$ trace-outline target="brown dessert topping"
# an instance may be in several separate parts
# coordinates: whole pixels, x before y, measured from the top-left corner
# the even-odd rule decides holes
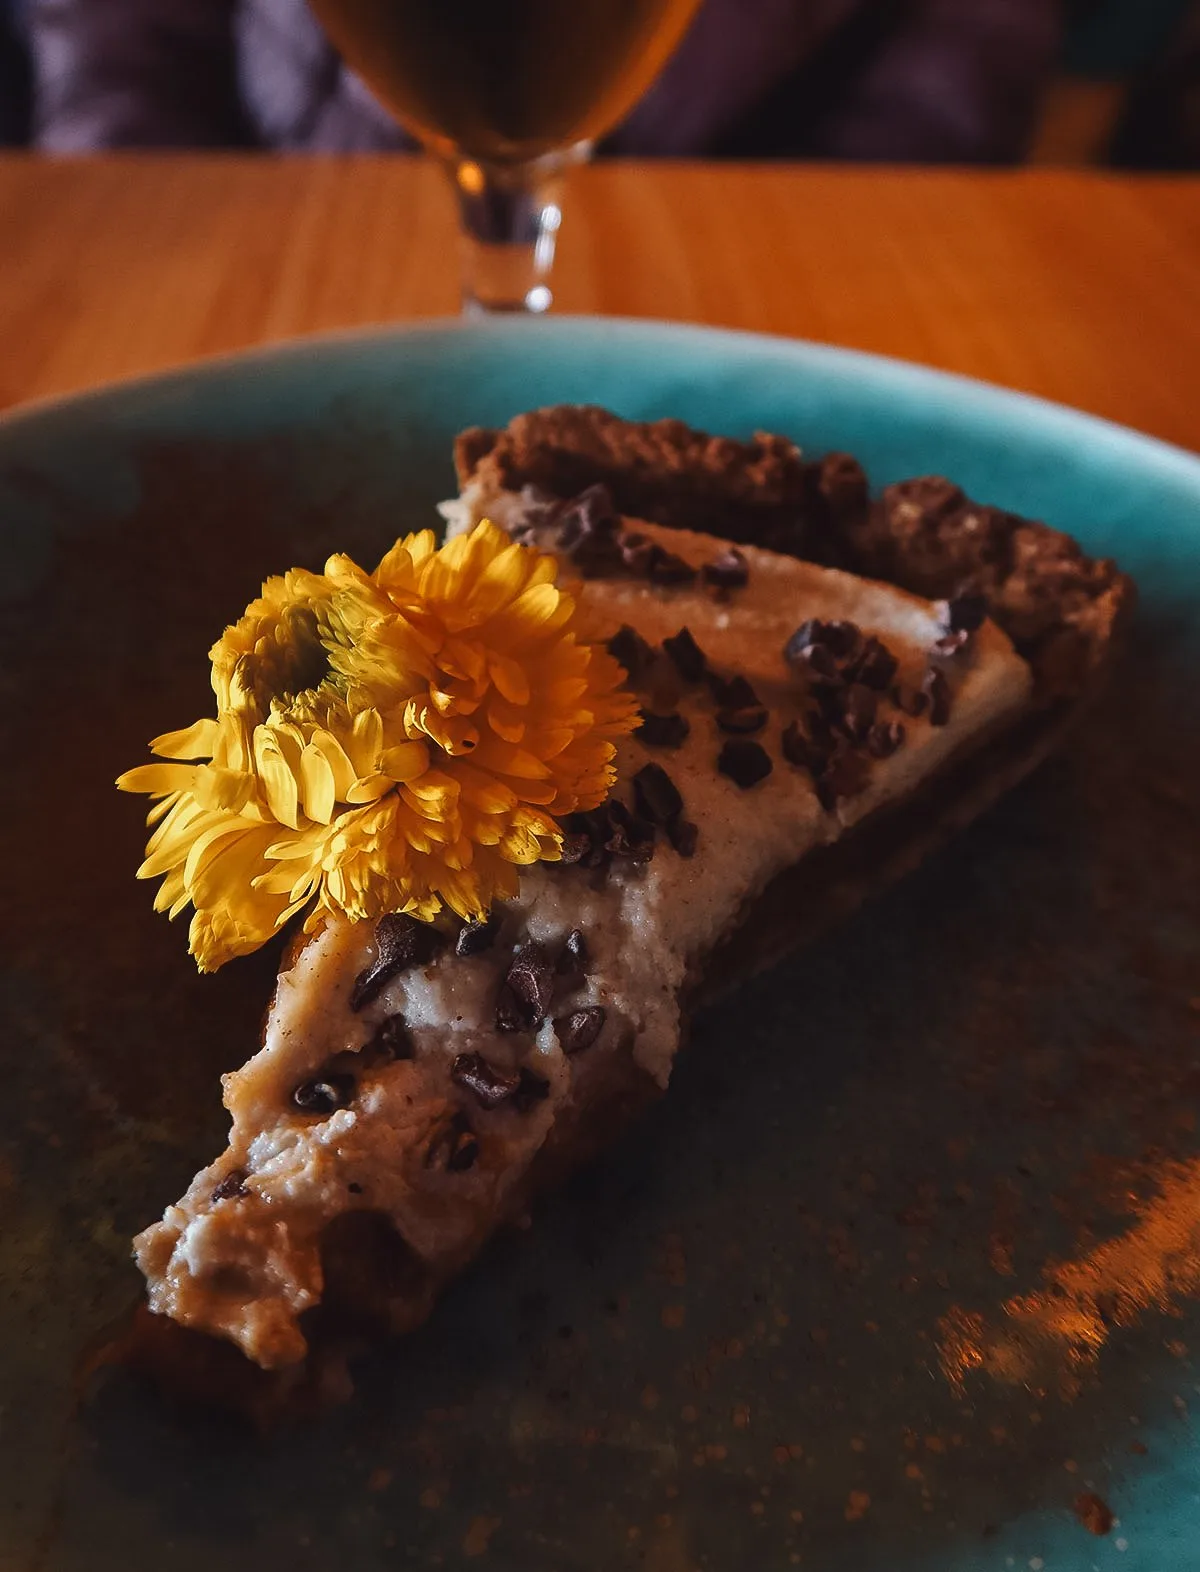
[[[636,804],[640,814],[652,824],[665,827],[681,814],[683,806],[682,797],[667,772],[659,765],[652,763],[642,767],[634,777],[633,784]]]
[[[787,761],[808,771],[813,779],[818,799],[827,810],[835,808],[839,800],[855,796],[863,790],[869,781],[869,765],[866,755],[852,748],[846,739],[828,735],[807,735],[798,721],[793,721],[783,730],[780,749]],[[889,731],[883,723],[877,723],[871,734]],[[816,718],[810,716],[810,724],[817,733]],[[903,728],[898,728],[902,742]],[[873,757],[887,756],[876,752]]]
[[[951,712],[951,692],[949,684],[944,674],[935,668],[930,668],[923,677],[922,690],[929,700],[929,716],[931,725],[939,727],[948,724]]]
[[[210,1199],[212,1204],[231,1199],[243,1198],[251,1194],[245,1183],[248,1174],[244,1169],[234,1168],[213,1188]]]
[[[869,783],[870,773],[868,760],[863,754],[843,748],[833,754],[815,783],[818,799],[827,810],[833,810],[839,801],[859,795]]]
[[[866,740],[867,751],[873,758],[882,759],[892,756],[903,744],[906,736],[905,728],[901,722],[877,722],[871,729]]]
[[[677,712],[666,714],[643,712],[642,723],[637,732],[638,740],[647,746],[677,749],[687,738],[690,728],[684,716]]]
[[[681,557],[667,551],[658,544],[653,544],[650,548],[645,571],[651,582],[665,586],[670,586],[693,583],[697,571]]]
[[[332,1073],[301,1083],[293,1093],[293,1103],[302,1112],[324,1117],[348,1105],[355,1095],[356,1079],[350,1074]]]
[[[582,491],[567,505],[559,516],[558,546],[585,577],[603,576],[619,571],[623,565],[620,540],[621,530],[620,518],[608,489],[603,484],[595,484]]]
[[[587,833],[576,832],[563,834],[559,860],[566,865],[573,865],[583,861],[587,858],[592,846],[592,840]]]
[[[935,655],[945,657],[953,656],[965,648],[987,616],[987,602],[984,596],[976,594],[965,594],[952,599],[938,602],[934,608],[941,634],[933,646]]]
[[[786,761],[810,772],[816,778],[824,769],[829,759],[829,748],[821,746],[805,732],[799,721],[793,720],[784,728],[781,738],[781,750]]]
[[[614,856],[630,858],[633,862],[646,862],[652,857],[654,848],[654,825],[645,818],[636,816],[618,799],[612,798],[597,812],[605,814],[607,827],[604,850]]]
[[[891,691],[892,702],[904,713],[914,718],[920,717],[928,707],[929,702],[928,695],[923,691],[902,685],[895,685]]]
[[[716,672],[710,671],[706,674],[706,680],[715,702],[723,709],[739,709],[757,706],[760,701],[753,687],[744,675],[738,674],[727,678]]]
[[[515,1107],[524,1112],[549,1095],[549,1082],[524,1067],[508,1071],[493,1065],[479,1053],[457,1055],[450,1070],[452,1080],[472,1093],[481,1107],[490,1110],[511,1099]]]
[[[559,976],[569,977],[583,975],[586,971],[588,959],[588,949],[585,936],[580,929],[572,929],[565,940],[556,965],[556,971]]]
[[[454,949],[457,957],[466,958],[483,953],[492,947],[498,932],[501,920],[500,913],[493,911],[485,919],[464,924],[456,937]]]
[[[355,978],[349,1004],[353,1011],[358,1011],[374,1000],[386,985],[398,974],[414,966],[428,964],[445,944],[445,937],[434,927],[401,913],[388,913],[376,924],[375,937],[377,952],[375,960]]]
[[[397,1060],[411,1060],[414,1056],[414,1048],[402,1015],[388,1016],[381,1024],[360,1052],[364,1062],[372,1066]]]
[[[876,720],[878,704],[876,691],[858,682],[841,691],[841,700],[835,720],[831,715],[831,722],[839,727],[855,743],[864,744]]]
[[[500,1032],[518,1032],[535,1030],[548,1011],[552,993],[554,969],[545,947],[537,941],[529,941],[517,952],[501,984],[496,1007],[496,1026]]]
[[[877,691],[885,691],[896,674],[898,663],[896,657],[878,638],[870,637],[844,674],[849,681],[857,682]]]
[[[702,567],[701,574],[706,583],[719,590],[730,590],[744,587],[749,582],[749,566],[743,553],[732,547]]]
[[[723,745],[718,758],[718,770],[731,779],[742,789],[747,789],[757,784],[771,774],[773,766],[770,757],[758,742],[742,739],[731,739]]]
[[[651,645],[634,629],[626,623],[607,642],[606,648],[627,672],[631,681],[636,684],[646,673],[654,663],[655,653]]]
[[[549,1081],[533,1072],[523,1065],[518,1072],[519,1083],[513,1098],[513,1104],[522,1113],[526,1112],[537,1103],[546,1099],[549,1094]]]
[[[425,1167],[442,1166],[449,1172],[465,1172],[473,1166],[479,1155],[480,1144],[465,1114],[460,1111],[444,1122],[436,1132],[426,1152]]]
[[[706,658],[687,627],[683,627],[678,633],[663,640],[663,647],[685,681],[692,683],[701,681],[707,669]]]
[[[808,619],[799,627],[785,646],[784,658],[791,664],[804,657],[806,652],[815,647],[820,647],[837,659],[846,658],[854,654],[861,641],[861,632],[855,624],[845,621],[823,621],[819,619]]]
[[[491,1064],[480,1053],[457,1054],[451,1068],[451,1077],[454,1082],[472,1092],[482,1108],[494,1108],[517,1092],[521,1084],[519,1072],[503,1070]]]
[[[578,863],[591,868],[606,867],[612,856],[625,856],[636,862],[648,861],[654,852],[654,826],[642,819],[635,818],[619,800],[611,798],[594,810],[568,815],[563,821],[564,837],[561,859],[566,864]]]
[[[592,1046],[598,1037],[606,1017],[605,1008],[598,1006],[590,1006],[569,1013],[556,1019],[554,1023],[555,1032],[565,1055],[572,1055],[583,1051]]]
[[[724,708],[717,710],[716,722],[720,730],[733,735],[748,735],[761,731],[767,723],[768,711],[764,706],[750,706],[736,709]]]

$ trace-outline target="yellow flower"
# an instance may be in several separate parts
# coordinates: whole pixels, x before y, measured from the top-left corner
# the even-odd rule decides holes
[[[150,744],[164,761],[123,774],[117,786],[159,798],[149,817],[154,827],[138,877],[163,879],[154,905],[174,917],[191,903],[190,947],[203,971],[258,947],[293,915],[308,906],[310,927],[326,912],[368,919],[403,910],[430,921],[445,905],[466,919],[481,916],[494,900],[517,894],[519,866],[560,857],[560,816],[597,805],[612,786],[614,739],[635,725],[637,710],[620,667],[604,648],[583,639],[574,597],[558,586],[556,559],[515,543],[487,520],[439,549],[431,531],[399,541],[370,576],[345,557],[331,557],[321,576],[296,570],[263,586],[263,594],[210,651],[218,714]]]

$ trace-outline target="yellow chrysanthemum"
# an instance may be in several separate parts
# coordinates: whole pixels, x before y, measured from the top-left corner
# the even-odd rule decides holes
[[[330,557],[323,575],[295,571],[264,584],[263,594],[210,651],[218,716],[154,740],[151,749],[165,761],[126,772],[117,786],[161,798],[149,814],[154,830],[138,877],[163,879],[154,905],[173,916],[193,904],[190,947],[203,971],[256,948],[295,913],[310,905],[309,925],[329,911],[364,920],[401,910],[430,921],[444,905],[468,919],[517,892],[517,867],[560,856],[560,816],[598,805],[612,785],[614,738],[634,727],[637,707],[618,664],[603,647],[582,639],[574,598],[558,586],[556,559],[515,543],[487,521],[440,548],[428,530],[396,544],[370,576],[345,557]]]

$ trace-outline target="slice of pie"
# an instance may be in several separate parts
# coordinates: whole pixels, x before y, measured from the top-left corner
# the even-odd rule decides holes
[[[1127,579],[1052,530],[970,502],[947,482],[923,479],[890,488],[872,504],[859,466],[839,454],[813,465],[780,437],[741,443],[706,437],[673,422],[634,426],[595,409],[559,408],[520,417],[504,432],[468,431],[457,445],[461,498],[445,507],[452,538],[490,518],[521,545],[556,557],[561,577],[577,581],[580,626],[620,662],[641,708],[641,727],[616,742],[614,787],[602,802],[562,817],[559,860],[525,860],[507,896],[474,918],[393,912],[365,922],[330,908],[284,963],[259,1051],[225,1081],[230,1145],[135,1243],[153,1313],[230,1343],[285,1386],[302,1378],[311,1345],[332,1327],[410,1330],[500,1223],[523,1216],[535,1192],[594,1153],[667,1087],[685,1016],[720,977],[725,985],[768,963],[906,869],[1029,771],[1096,687],[1133,594]],[[495,678],[519,700],[520,674],[499,670]]]

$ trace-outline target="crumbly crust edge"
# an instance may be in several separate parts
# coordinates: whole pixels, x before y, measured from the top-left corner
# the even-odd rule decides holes
[[[1071,537],[1046,525],[970,499],[954,483],[941,477],[920,477],[890,485],[873,501],[863,469],[850,455],[836,452],[810,462],[788,438],[762,433],[745,442],[700,432],[677,420],[631,422],[595,406],[559,405],[520,414],[505,429],[470,428],[455,443],[455,462],[460,488],[474,486],[484,494],[529,488],[565,499],[598,482],[608,487],[622,513],[695,529],[860,573],[931,598],[983,593],[993,616],[1033,667],[1039,701],[1082,697],[1106,667],[1135,602],[1134,584],[1111,560],[1089,557]]]

